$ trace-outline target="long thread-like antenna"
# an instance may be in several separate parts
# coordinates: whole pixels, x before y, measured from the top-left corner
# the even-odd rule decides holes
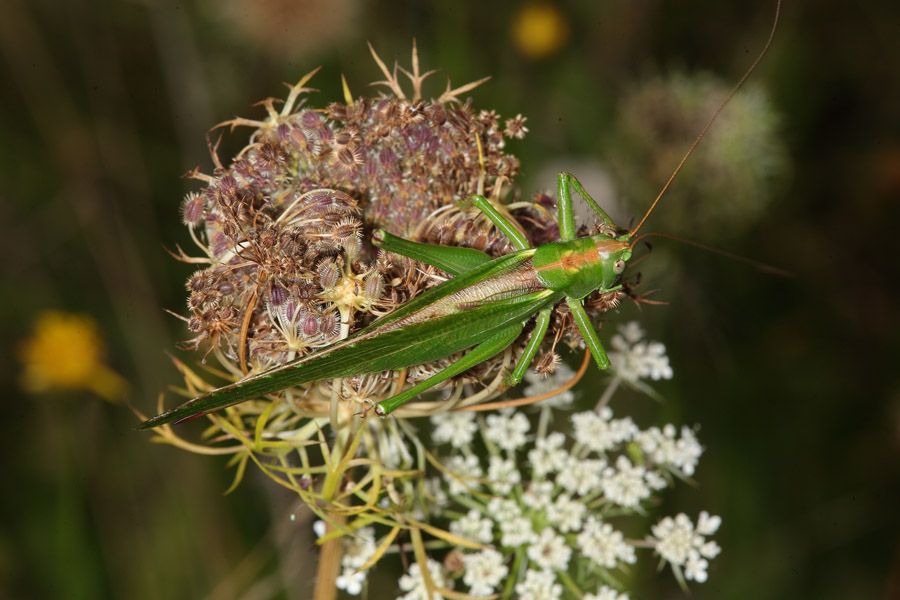
[[[648,237],[662,237],[674,240],[703,249],[752,266],[763,272],[784,277],[794,277],[793,273],[756,260],[751,259],[691,240],[668,234],[660,233],[647,233],[639,236],[632,241],[630,246],[632,250],[639,241]]]
[[[763,49],[749,68],[723,101],[691,145],[637,226],[631,231],[631,235],[635,235],[650,215],[700,141],[705,135],[713,123],[721,112],[755,69],[767,52],[774,37],[780,13],[781,0],[777,0],[775,15],[768,39]]]

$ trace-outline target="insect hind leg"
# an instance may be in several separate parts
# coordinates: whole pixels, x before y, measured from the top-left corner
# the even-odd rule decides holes
[[[471,196],[465,201],[460,203],[463,208],[473,204],[506,236],[517,250],[523,250],[531,248],[527,238],[513,221],[512,221],[487,199],[482,195],[476,194]]]
[[[439,372],[406,390],[377,404],[374,411],[380,416],[385,416],[394,410],[430,388],[487,360],[509,347],[522,332],[522,326],[513,324],[503,328],[464,355],[458,360]]]
[[[373,243],[378,247],[429,264],[455,276],[481,265],[491,260],[490,256],[476,249],[459,247],[425,244],[411,241],[391,234],[384,230],[376,230],[372,236]]]

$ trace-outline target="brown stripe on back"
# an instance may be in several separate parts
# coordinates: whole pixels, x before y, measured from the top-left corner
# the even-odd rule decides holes
[[[584,252],[569,252],[563,255],[559,261],[535,267],[537,271],[543,271],[555,269],[561,269],[569,271],[574,271],[579,269],[586,265],[595,264],[600,258],[597,252],[592,249],[589,249]]]

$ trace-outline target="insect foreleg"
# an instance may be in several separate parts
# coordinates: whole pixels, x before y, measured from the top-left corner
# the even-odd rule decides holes
[[[535,327],[526,347],[516,366],[510,376],[508,383],[511,385],[516,385],[522,380],[528,368],[536,355],[545,336],[551,319],[551,314],[554,307],[548,307],[541,310],[536,318]]]
[[[491,260],[490,256],[480,251],[470,248],[424,244],[410,241],[391,234],[383,230],[377,230],[373,233],[372,240],[375,245],[389,251],[409,257],[436,267],[455,276],[481,265]]]
[[[522,325],[509,325],[471,350],[459,359],[441,371],[410,388],[377,404],[375,412],[381,416],[386,415],[428,389],[481,363],[491,358],[511,345],[522,332]]]
[[[581,334],[597,365],[602,371],[610,366],[610,362],[590,319],[583,307],[580,300],[566,296],[566,301],[572,313],[574,321]]]

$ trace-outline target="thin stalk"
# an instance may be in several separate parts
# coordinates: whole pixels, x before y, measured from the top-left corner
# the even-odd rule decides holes
[[[343,537],[336,537],[323,543],[320,550],[316,576],[316,582],[314,594],[314,600],[335,600],[337,596],[336,580],[340,573]],[[335,524],[342,526],[346,523],[346,516],[336,512],[331,514],[334,524],[326,521],[326,535],[335,529]]]

